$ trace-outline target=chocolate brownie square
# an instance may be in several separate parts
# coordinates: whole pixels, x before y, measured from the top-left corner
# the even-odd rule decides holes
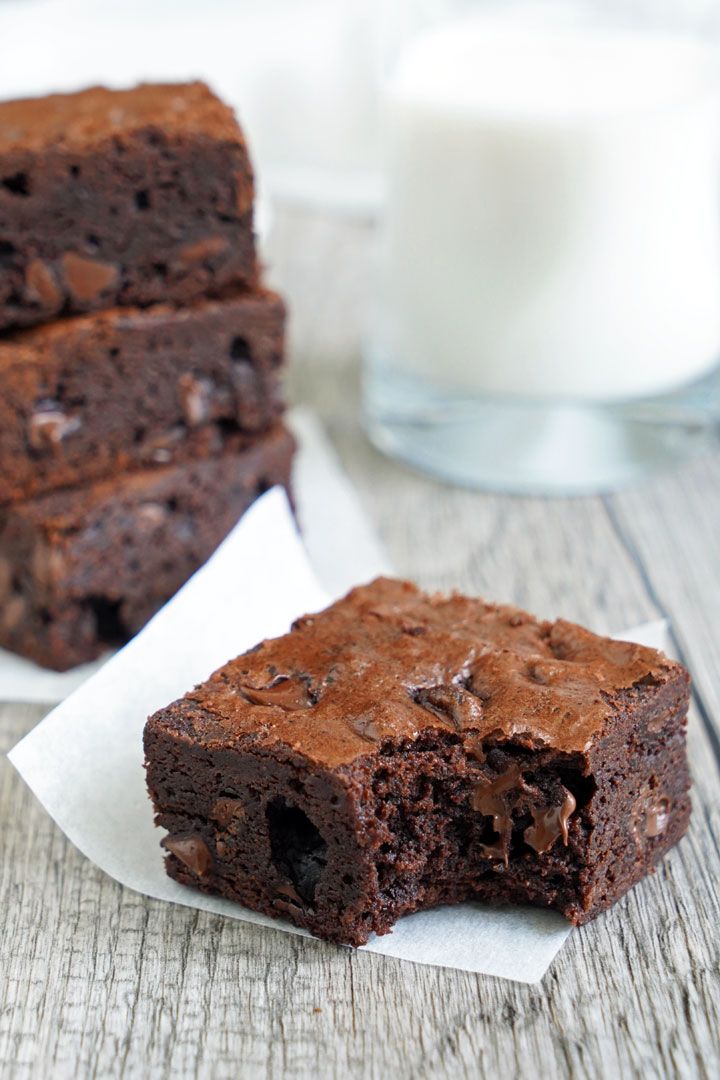
[[[215,295],[230,285],[253,285],[257,274],[253,232],[253,177],[245,142],[232,112],[202,83],[142,86],[120,92],[97,87],[80,92],[0,103],[0,329],[46,322],[60,313],[168,301],[186,303],[205,294]]]
[[[85,483],[131,469],[182,462],[221,453],[228,442],[244,435],[248,441],[277,421],[283,408],[279,373],[283,357],[284,307],[278,295],[258,289],[177,309],[166,305],[142,309],[122,308],[65,319],[10,335],[0,342],[0,503],[27,499],[58,488]]]
[[[61,671],[93,658],[132,637],[212,553],[259,494],[278,483],[289,488],[294,439],[280,424],[239,451],[230,447],[219,457],[126,474],[82,488],[65,490],[0,509],[0,645]]]
[[[166,871],[180,882],[236,900],[257,911],[278,914],[330,941],[360,945],[374,933],[387,933],[401,914],[469,899],[555,908],[577,925],[601,913],[644,876],[686,830],[690,812],[685,733],[690,678],[684,668],[653,649],[599,637],[564,620],[544,623],[515,608],[458,596],[424,595],[408,582],[381,579],[356,590],[322,613],[299,618],[288,635],[262,644],[221,668],[202,685],[148,719],[145,731],[147,781],[158,825],[165,829]]]

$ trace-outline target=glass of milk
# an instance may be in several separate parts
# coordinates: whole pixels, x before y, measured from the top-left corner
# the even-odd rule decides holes
[[[541,493],[575,493],[613,489],[677,459],[704,440],[720,415],[720,53],[708,40],[653,28],[583,19],[527,18],[512,15],[464,15],[443,20],[409,39],[400,51],[384,91],[387,196],[381,246],[379,303],[364,368],[367,429],[379,447],[446,479],[478,487]]]

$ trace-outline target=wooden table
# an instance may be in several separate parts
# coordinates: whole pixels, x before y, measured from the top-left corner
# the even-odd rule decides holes
[[[50,821],[4,759],[0,768],[0,1075],[16,1078],[154,1077],[529,1077],[715,1077],[720,1075],[720,795],[720,449],[677,472],[612,497],[544,500],[493,496],[446,488],[382,458],[365,442],[358,419],[357,361],[368,288],[369,230],[364,226],[285,212],[278,221],[270,248],[273,275],[290,297],[293,312],[291,397],[319,409],[398,570],[427,586],[458,587],[522,605],[541,614],[574,618],[604,633],[664,615],[671,620],[677,648],[692,670],[697,690],[690,728],[695,810],[690,833],[651,879],[640,884],[613,911],[573,934],[541,985],[531,987],[363,954],[146,899],[120,887],[85,860]],[[0,706],[0,749],[6,750],[43,715],[41,707]]]

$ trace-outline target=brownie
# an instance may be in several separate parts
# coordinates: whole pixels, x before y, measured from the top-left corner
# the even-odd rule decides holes
[[[132,637],[210,555],[257,496],[275,484],[289,486],[294,440],[280,424],[239,451],[229,448],[220,457],[126,474],[82,488],[65,490],[0,509],[0,645],[61,671],[93,658]]]
[[[108,476],[124,470],[179,462],[220,453],[227,442],[244,434],[250,439],[276,422],[282,410],[280,368],[283,356],[284,307],[278,295],[260,290],[178,309],[166,305],[89,314],[22,331],[0,340],[0,504]]]
[[[218,670],[203,684],[148,719],[144,738],[148,787],[165,840],[167,873],[182,883],[235,900],[254,910],[283,916],[327,940],[360,946],[372,933],[385,934],[404,913],[472,899],[497,904],[525,903],[556,909],[577,925],[597,916],[642,878],[687,829],[690,810],[685,735],[690,678],[684,668],[653,649],[600,637],[567,621],[541,622],[521,610],[458,596],[425,595],[408,582],[380,579],[356,590],[324,612],[299,619],[287,635],[262,644]]]
[[[143,86],[116,92],[98,87],[80,92],[0,103],[0,329],[41,323],[63,312],[79,312],[125,304],[146,305],[157,301],[188,302],[204,294],[215,294],[232,284],[253,284],[257,274],[253,232],[253,177],[245,142],[233,114],[203,83]]]

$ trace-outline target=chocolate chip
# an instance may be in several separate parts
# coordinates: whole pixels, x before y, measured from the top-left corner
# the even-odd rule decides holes
[[[567,847],[569,835],[569,820],[577,805],[576,800],[572,793],[566,790],[563,801],[560,805],[533,807],[531,811],[534,823],[526,828],[523,835],[526,842],[539,854],[543,854],[549,850],[562,834],[563,842]]]
[[[509,849],[512,830],[512,812],[510,800],[526,789],[522,772],[517,765],[512,764],[500,774],[489,776],[475,784],[472,795],[471,802],[473,809],[484,815],[492,818],[493,828],[498,837],[495,843],[483,846],[483,852],[487,857],[502,859],[507,867],[509,856]]]
[[[75,300],[82,303],[94,300],[117,283],[119,276],[118,268],[114,265],[72,252],[66,252],[62,258],[63,274],[68,290]]]
[[[177,257],[179,262],[185,266],[189,266],[210,261],[224,253],[229,246],[226,238],[221,236],[210,236],[184,246],[179,251]]]
[[[270,684],[263,687],[259,687],[242,684],[239,688],[244,697],[252,704],[262,706],[276,706],[288,711],[310,708],[316,704],[317,698],[310,690],[305,681],[292,676],[279,675],[274,678]]]
[[[245,809],[242,801],[236,798],[223,796],[216,801],[213,806],[211,812],[211,817],[220,824],[223,828],[227,828],[231,823],[245,816]]]
[[[41,260],[37,259],[31,261],[27,266],[25,272],[25,291],[27,299],[32,303],[40,304],[48,308],[57,308],[61,306],[63,299],[63,293],[58,283],[52,268]]]
[[[212,866],[212,857],[204,840],[199,837],[180,837],[168,836],[162,842],[164,847],[183,863],[193,874],[200,877],[205,876]]]
[[[450,722],[456,730],[461,730],[481,720],[483,714],[481,702],[464,688],[456,685],[448,684],[421,688],[411,691],[411,696],[416,703],[432,713],[440,720]]]

